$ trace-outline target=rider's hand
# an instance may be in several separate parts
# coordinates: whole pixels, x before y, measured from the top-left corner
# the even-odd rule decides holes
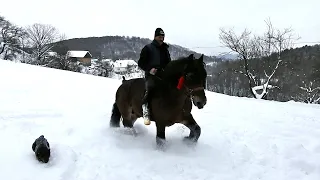
[[[149,72],[150,74],[155,75],[157,71],[157,69],[156,68],[152,68]]]

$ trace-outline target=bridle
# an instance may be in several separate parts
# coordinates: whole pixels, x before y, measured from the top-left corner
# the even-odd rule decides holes
[[[198,86],[194,88],[190,88],[185,85],[183,86],[185,87],[187,91],[187,95],[193,97],[193,93],[199,91],[204,90],[204,87],[202,86]]]
[[[186,95],[188,97],[189,97],[189,98],[192,102],[194,97],[193,93],[199,91],[204,90],[204,87],[202,86],[198,86],[194,88],[190,88],[185,85],[182,86],[187,90]],[[183,112],[185,112],[185,109],[182,109]],[[187,98],[186,97],[185,102],[186,102],[188,98]]]

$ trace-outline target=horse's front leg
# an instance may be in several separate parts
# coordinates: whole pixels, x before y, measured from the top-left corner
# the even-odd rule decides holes
[[[157,131],[156,140],[157,148],[159,149],[163,149],[165,145],[165,128],[166,128],[163,124],[159,123],[156,122]]]
[[[185,137],[184,140],[188,140],[192,142],[197,142],[201,134],[201,129],[200,127],[196,122],[193,117],[191,113],[187,115],[186,115],[184,119],[184,123],[183,123],[185,126],[189,128],[190,132],[189,136]]]

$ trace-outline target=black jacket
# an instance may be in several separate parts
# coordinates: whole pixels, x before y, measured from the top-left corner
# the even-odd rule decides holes
[[[154,40],[149,44],[148,44],[141,50],[140,57],[138,61],[138,65],[141,69],[145,71],[145,76],[149,75],[149,71],[153,68],[157,68],[159,70],[163,69],[171,60],[170,54],[168,49],[169,47],[170,46],[165,43],[164,43],[160,46],[158,42],[155,40]]]

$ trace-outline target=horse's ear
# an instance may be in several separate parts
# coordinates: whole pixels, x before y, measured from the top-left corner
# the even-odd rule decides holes
[[[188,64],[185,64],[183,68],[183,72],[184,71],[188,68]]]
[[[204,54],[202,54],[198,60],[201,62],[203,62],[204,56]]]
[[[188,57],[188,59],[193,60],[194,58],[194,54],[190,54]]]

